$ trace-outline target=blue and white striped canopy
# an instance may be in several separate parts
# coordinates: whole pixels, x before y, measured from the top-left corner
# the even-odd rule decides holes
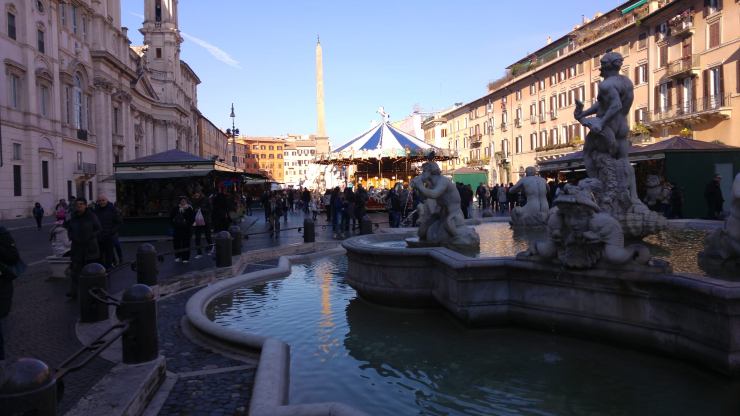
[[[392,126],[387,122],[376,125],[361,135],[333,151],[333,153],[367,153],[375,157],[394,156],[403,156],[408,154],[417,155],[422,155],[428,153],[433,150],[438,151],[437,148],[421,140]]]

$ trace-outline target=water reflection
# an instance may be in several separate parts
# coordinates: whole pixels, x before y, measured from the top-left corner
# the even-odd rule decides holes
[[[343,283],[346,258],[322,259],[308,265],[294,265],[290,276],[253,288],[241,288],[217,299],[209,310],[211,319],[226,326],[281,339],[291,345],[291,403],[338,401],[352,405],[374,415],[567,415],[571,414],[666,415],[726,414],[726,402],[738,396],[738,385],[712,373],[704,372],[677,361],[553,335],[516,329],[468,330],[443,310],[404,310],[377,306],[357,298],[355,291]]]

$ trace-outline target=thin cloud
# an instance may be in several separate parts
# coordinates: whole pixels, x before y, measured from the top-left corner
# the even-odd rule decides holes
[[[145,16],[141,14],[133,12],[129,12],[130,15],[137,17],[143,20],[145,19]]]
[[[181,32],[181,35],[186,39],[191,41],[201,47],[205,49],[209,53],[216,59],[228,65],[238,69],[241,69],[240,63],[225,51],[214,45],[204,40],[188,34],[184,32]]]

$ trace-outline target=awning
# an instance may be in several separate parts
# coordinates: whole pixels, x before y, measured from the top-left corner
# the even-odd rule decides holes
[[[622,10],[622,15],[626,14],[643,5],[648,2],[646,1],[648,0],[640,0],[635,3]]]
[[[160,179],[173,178],[196,177],[202,177],[207,175],[213,170],[178,170],[180,171],[171,170],[169,171],[151,171],[129,172],[115,172],[115,180],[139,180]]]

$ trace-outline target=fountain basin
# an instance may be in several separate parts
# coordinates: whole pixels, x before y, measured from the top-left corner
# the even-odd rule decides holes
[[[630,266],[585,270],[568,270],[554,264],[545,264],[508,257],[488,258],[471,258],[444,248],[400,248],[382,247],[386,243],[414,235],[404,234],[360,236],[343,241],[348,259],[347,282],[365,299],[381,304],[399,307],[416,307],[441,306],[467,325],[475,327],[510,325],[518,325],[612,341],[630,346],[658,351],[680,358],[692,360],[726,374],[740,375],[740,283],[692,275],[672,274],[659,268]]]

